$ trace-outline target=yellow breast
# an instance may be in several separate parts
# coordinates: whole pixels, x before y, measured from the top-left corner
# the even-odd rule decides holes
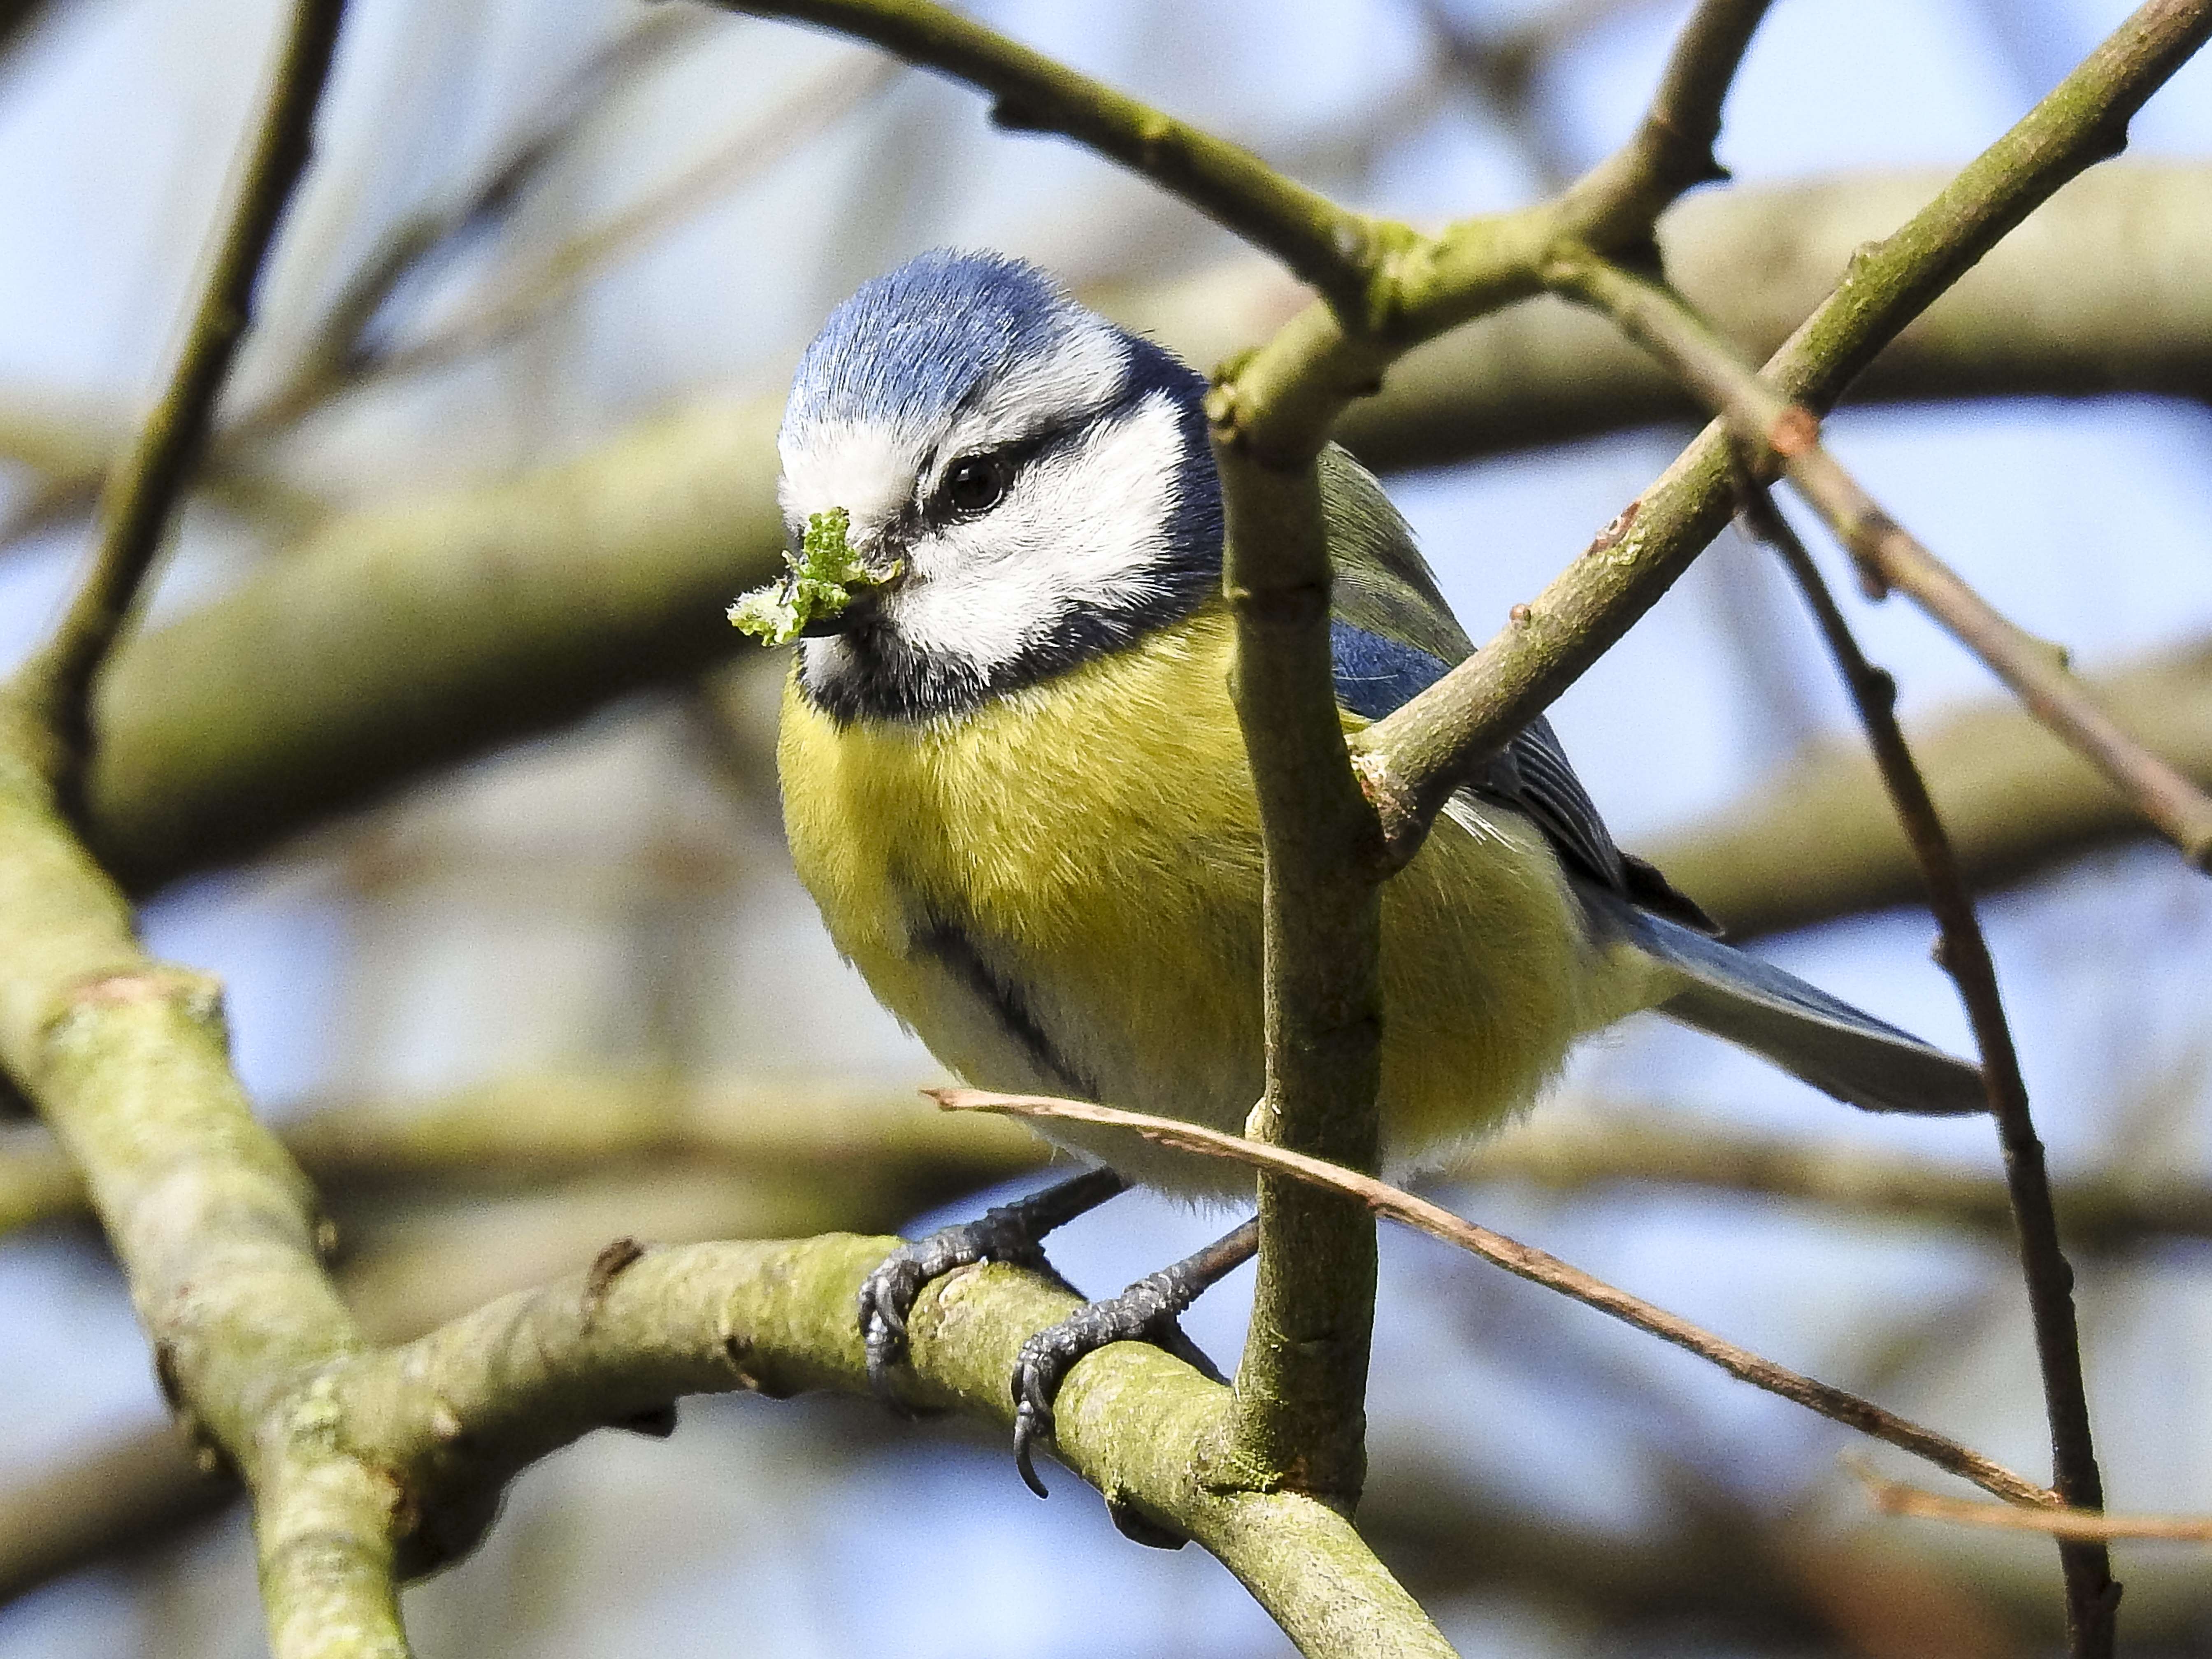
[[[968,714],[922,725],[835,724],[787,687],[778,755],[793,860],[838,945],[885,1004],[951,1068],[982,1087],[1085,1093],[1109,1103],[1237,1129],[1261,1091],[1261,847],[1255,804],[1227,685],[1232,639],[1225,611],[1211,605],[1186,623]],[[1491,1124],[1534,1094],[1577,1034],[1634,1006],[1613,960],[1589,950],[1552,853],[1517,814],[1448,817],[1383,896],[1385,1156],[1401,1165]],[[1137,1179],[1178,1188],[1238,1185],[1229,1171],[1115,1138],[1087,1144]]]

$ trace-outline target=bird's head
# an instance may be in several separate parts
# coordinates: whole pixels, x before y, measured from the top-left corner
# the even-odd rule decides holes
[[[1072,300],[1036,268],[1002,256],[936,251],[866,285],[836,310],[800,361],[780,434],[781,508],[794,544],[817,514],[843,508],[851,550],[873,567],[899,568],[895,580],[868,589],[801,644],[800,686],[811,701],[838,719],[922,720],[963,711],[994,695],[1044,679],[1188,613],[1218,585],[1222,514],[1197,376],[1156,345],[1122,331]]]

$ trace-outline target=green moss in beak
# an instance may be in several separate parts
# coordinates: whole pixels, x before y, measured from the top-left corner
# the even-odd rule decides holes
[[[790,643],[815,623],[836,618],[849,605],[858,592],[888,583],[900,575],[902,566],[895,561],[881,569],[867,566],[853,553],[848,542],[849,514],[843,507],[834,507],[811,516],[796,557],[787,552],[785,574],[740,596],[726,612],[732,625],[773,647]]]

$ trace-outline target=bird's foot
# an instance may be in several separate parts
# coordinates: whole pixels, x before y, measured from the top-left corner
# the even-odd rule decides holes
[[[1207,1356],[1182,1330],[1177,1317],[1199,1295],[1255,1253],[1258,1224],[1244,1224],[1207,1248],[1133,1284],[1116,1297],[1085,1304],[1057,1324],[1032,1334],[1020,1348],[1011,1379],[1017,1467],[1026,1485],[1040,1498],[1048,1495],[1033,1465],[1035,1450],[1055,1434],[1054,1405],[1066,1376],[1083,1358],[1115,1341],[1149,1341],[1218,1382],[1226,1381]]]
[[[921,1239],[903,1243],[872,1270],[860,1285],[858,1310],[871,1389],[879,1398],[892,1401],[891,1372],[908,1355],[908,1316],[927,1283],[960,1267],[992,1261],[1030,1268],[1065,1285],[1048,1263],[1040,1241],[1052,1230],[1122,1191],[1127,1183],[1109,1170],[1092,1170],[1009,1205],[993,1208],[979,1219],[944,1228]]]

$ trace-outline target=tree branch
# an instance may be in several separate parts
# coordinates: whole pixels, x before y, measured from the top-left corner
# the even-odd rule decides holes
[[[2092,700],[2066,668],[2062,651],[2012,624],[1887,514],[1820,441],[1818,417],[1775,392],[1678,297],[1657,283],[1592,256],[1571,254],[1554,263],[1553,285],[1604,313],[1662,362],[1724,421],[1759,470],[1782,469],[1876,585],[1903,588],[2009,686],[2046,725],[2101,770],[2201,870],[2212,860],[2212,799],[2130,736]]]
[[[742,1172],[782,1194],[803,1195],[827,1184],[865,1207],[830,1212],[816,1229],[892,1227],[920,1211],[1042,1165],[1048,1150],[1027,1133],[985,1120],[953,1119],[875,1093],[714,1085],[673,1098],[667,1086],[644,1080],[549,1077],[508,1079],[417,1109],[340,1105],[277,1124],[278,1138],[335,1207],[349,1213],[390,1188],[410,1193],[508,1193],[587,1176],[629,1176],[664,1184],[702,1171]],[[1685,1188],[1793,1200],[1850,1214],[1877,1215],[2009,1235],[2014,1223],[2003,1181],[1966,1167],[1788,1138],[1754,1136],[1705,1125],[1669,1126],[1658,1109],[1635,1103],[1580,1109],[1567,1101],[1458,1158],[1437,1177],[1454,1182],[1523,1182],[1559,1194],[1624,1186]],[[2162,1240],[2212,1238],[2212,1188],[2191,1180],[2113,1170],[2063,1181],[2052,1193],[2063,1233],[2085,1251],[2126,1251]],[[89,1215],[82,1180],[42,1128],[0,1133],[0,1235]],[[558,1272],[558,1259],[521,1276],[526,1283]],[[850,1170],[865,1155],[871,1176],[855,1188]],[[810,1231],[786,1219],[769,1231]]]
[[[1352,740],[1358,763],[1395,845],[1408,853],[1461,780],[1536,714],[1651,605],[1726,521],[1733,495],[1728,434],[1717,424],[1708,429],[1542,593],[1516,611],[1510,625],[1436,685]],[[1765,366],[1768,381],[1791,400],[1823,411],[1898,331],[2039,204],[2086,167],[2118,149],[2132,112],[2212,32],[2212,6],[2201,0],[2151,0],[1900,230],[1855,260],[1840,286]]]
[[[410,1340],[491,1300],[562,1275],[624,1231],[667,1243],[808,1235],[828,1231],[884,1231],[1043,1155],[1036,1137],[1015,1125],[951,1120],[909,1096],[898,1100],[715,1091],[701,1095],[681,1115],[706,1144],[684,1146],[721,1165],[636,1162],[643,1119],[666,1119],[669,1090],[602,1082],[517,1080],[468,1093],[404,1121],[391,1112],[339,1109],[297,1124],[299,1151],[332,1160],[347,1245],[339,1288],[368,1339],[380,1344]],[[0,1496],[0,1603],[114,1553],[157,1540],[240,1498],[236,1480],[204,1446],[198,1462],[184,1434],[167,1426],[106,1443]],[[396,1181],[403,1212],[397,1220],[363,1203],[357,1182]],[[556,1176],[559,1190],[498,1194],[499,1188]],[[962,1127],[1005,1129],[979,1139]]]
[[[2012,1503],[2047,1506],[2059,1501],[2054,1493],[1959,1443],[1842,1390],[1790,1370],[1577,1269],[1546,1252],[1518,1243],[1367,1175],[1280,1147],[1181,1121],[1074,1101],[962,1089],[930,1091],[947,1110],[1000,1113],[1079,1121],[1126,1129],[1170,1147],[1233,1160],[1353,1200],[1375,1214],[1399,1221],[1710,1361],[1734,1376],[1923,1459]]]
[[[1368,282],[1396,228],[1350,211],[1281,175],[1248,151],[1173,118],[929,0],[714,0],[726,9],[787,18],[873,43],[911,64],[943,73],[992,95],[992,119],[1003,129],[1061,135],[1150,179],[1256,246],[1273,253],[1299,276],[1356,313],[1364,308]]]
[[[1431,240],[1404,232],[1389,270],[1371,276],[1364,313],[1348,313],[1338,297],[1292,319],[1255,356],[1220,373],[1207,404],[1227,515],[1224,586],[1237,621],[1235,699],[1257,793],[1266,866],[1266,1093],[1248,1128],[1255,1138],[1356,1168],[1373,1168],[1379,1154],[1381,884],[1392,869],[1377,818],[1350,765],[1330,668],[1330,558],[1321,508],[1319,458],[1335,415],[1407,346],[1513,297],[1527,237],[1576,234],[1614,245],[1648,240],[1657,213],[1685,189],[1717,173],[1711,150],[1722,100],[1765,0],[1704,0],[1680,35],[1653,112],[1631,143],[1552,202],[1507,218],[1464,222]],[[1376,1267],[1372,1219],[1359,1210],[1264,1172],[1258,1185],[1261,1251],[1253,1315],[1219,1459],[1263,1486],[1285,1481],[1350,1505],[1364,1478],[1364,1406]]]
[[[333,1205],[395,1188],[419,1194],[424,1188],[507,1189],[583,1175],[653,1170],[665,1178],[689,1168],[750,1172],[784,1189],[805,1192],[827,1182],[883,1206],[870,1225],[894,1227],[920,1210],[1042,1165],[1049,1150],[1033,1135],[1009,1125],[998,1133],[971,1133],[905,1097],[864,1088],[730,1084],[684,1087],[665,1079],[525,1075],[480,1085],[423,1105],[334,1105],[282,1121],[275,1130],[287,1150]],[[86,1214],[83,1181],[50,1136],[30,1127],[0,1134],[0,1234]],[[860,1225],[854,1213],[839,1212],[822,1226]],[[868,1174],[856,1182],[854,1168],[864,1162]],[[549,1277],[557,1262],[529,1276]]]
[[[1736,938],[1783,931],[1870,909],[1923,902],[1925,884],[1864,748],[1824,743],[1694,827],[1662,838],[1646,851]],[[2027,878],[2065,858],[2142,833],[2144,821],[2131,802],[2008,696],[1937,712],[1914,726],[1913,745],[1966,879],[1976,891]],[[2088,678],[2089,693],[2121,723],[2200,786],[2212,787],[2212,643],[2197,642]]]
[[[887,70],[854,72],[851,64],[836,64],[786,94],[701,158],[648,187],[629,204],[520,270],[504,269],[456,313],[406,344],[373,349],[364,335],[376,312],[410,272],[509,202],[530,175],[543,168],[574,127],[561,112],[602,96],[689,39],[697,14],[652,13],[584,69],[539,119],[456,206],[402,227],[379,258],[374,256],[287,384],[221,436],[224,452],[251,446],[335,398],[359,392],[369,384],[438,369],[507,341],[612,263],[668,231],[748,177],[760,173],[879,93],[890,82]]]
[[[2048,1175],[1989,948],[1944,830],[1893,714],[1895,683],[1867,660],[1808,553],[1768,499],[1753,487],[1746,495],[1746,512],[1753,531],[1778,551],[1803,592],[1856,705],[1891,799],[1922,868],[1940,933],[1937,960],[1954,981],[1969,1018],[2002,1146],[2052,1443],[2055,1488],[2069,1507],[2100,1509],[2103,1481],[2094,1449],[2073,1297],[2074,1274],[2062,1251]],[[2060,1553],[2066,1580],[2069,1638],[2077,1656],[2103,1659],[2112,1652],[2119,1592],[2102,1543],[2061,1540]]]
[[[252,289],[288,202],[309,160],[311,129],[338,34],[343,0],[295,0],[270,75],[261,111],[192,307],[185,343],[158,404],[107,478],[99,508],[100,532],[89,569],[51,640],[21,672],[20,694],[37,705],[57,744],[50,764],[65,805],[78,806],[82,771],[94,737],[89,690],[139,595],[209,431],[216,400],[252,318]]]
[[[200,1431],[239,1466],[257,1494],[264,1582],[278,1659],[338,1651],[320,1643],[325,1621],[361,1632],[349,1655],[402,1653],[385,1543],[391,1493],[372,1471],[332,1448],[312,1390],[319,1368],[351,1351],[358,1340],[317,1262],[318,1220],[304,1179],[253,1116],[229,1066],[218,990],[212,980],[154,962],[137,946],[125,902],[71,838],[31,757],[45,736],[11,703],[0,751],[0,1061],[54,1127],[87,1179],[105,1229],[128,1274],[166,1386]]]
[[[831,1235],[794,1243],[720,1243],[645,1252],[618,1268],[503,1299],[411,1344],[348,1367],[333,1400],[359,1446],[417,1501],[423,1530],[414,1544],[431,1559],[473,1535],[513,1472],[593,1428],[663,1406],[680,1394],[742,1389],[777,1395],[823,1387],[864,1395],[868,1387],[860,1334],[851,1316],[860,1282],[895,1240]],[[1379,1565],[1342,1516],[1303,1495],[1212,1489],[1194,1474],[1187,1447],[1221,1411],[1221,1387],[1151,1346],[1118,1343],[1090,1358],[1068,1380],[1058,1404],[1057,1455],[1108,1495],[1109,1508],[1194,1538],[1229,1566],[1308,1656],[1451,1653],[1426,1617]],[[1035,1276],[1000,1266],[951,1274],[927,1289],[911,1317],[913,1403],[1012,1425],[1005,1380],[1024,1338],[1071,1312],[1078,1300]]]
[[[1985,1529],[2041,1534],[2065,1541],[2103,1543],[2132,1540],[2212,1543],[2212,1516],[2126,1515],[2072,1508],[2032,1510],[1952,1498],[1881,1477],[1857,1458],[1845,1457],[1844,1466],[1863,1484],[1874,1507],[1883,1514],[1940,1520]]]
[[[98,691],[102,740],[88,785],[91,841],[103,861],[135,890],[264,850],[276,839],[449,763],[557,725],[641,687],[686,683],[732,648],[718,612],[730,592],[774,574],[783,535],[772,491],[779,400],[699,405],[627,431],[599,450],[524,477],[340,517],[203,611],[124,643]],[[1952,295],[1898,344],[1912,370],[1893,391],[2150,383],[2154,373],[2186,376],[2212,329],[2189,284],[2100,286],[2133,247],[2151,269],[2192,269],[2212,228],[2212,174],[2141,171],[2084,179],[2033,222],[2034,250],[2003,246]],[[1598,319],[1547,300],[1445,337],[1408,358],[1382,397],[1350,410],[1348,428],[1373,462],[1428,462],[1602,422],[1607,399],[1633,419],[1669,413],[1681,395],[1638,390],[1668,382]],[[1911,183],[1717,193],[1684,204],[1668,257],[1721,280],[1778,264],[1796,275],[1778,303],[1809,303],[1813,275],[1887,221]],[[1123,298],[1116,311],[1204,360],[1285,314],[1285,284],[1211,276]],[[1997,334],[2022,313],[2045,325],[2056,380],[1997,349]],[[1741,287],[1692,290],[1730,317],[1749,309]],[[2165,331],[2139,337],[2113,320],[2163,318]],[[1783,316],[1756,311],[1758,331],[1783,327]],[[1543,387],[1578,388],[1553,404]],[[1752,255],[1720,251],[1748,238]]]

